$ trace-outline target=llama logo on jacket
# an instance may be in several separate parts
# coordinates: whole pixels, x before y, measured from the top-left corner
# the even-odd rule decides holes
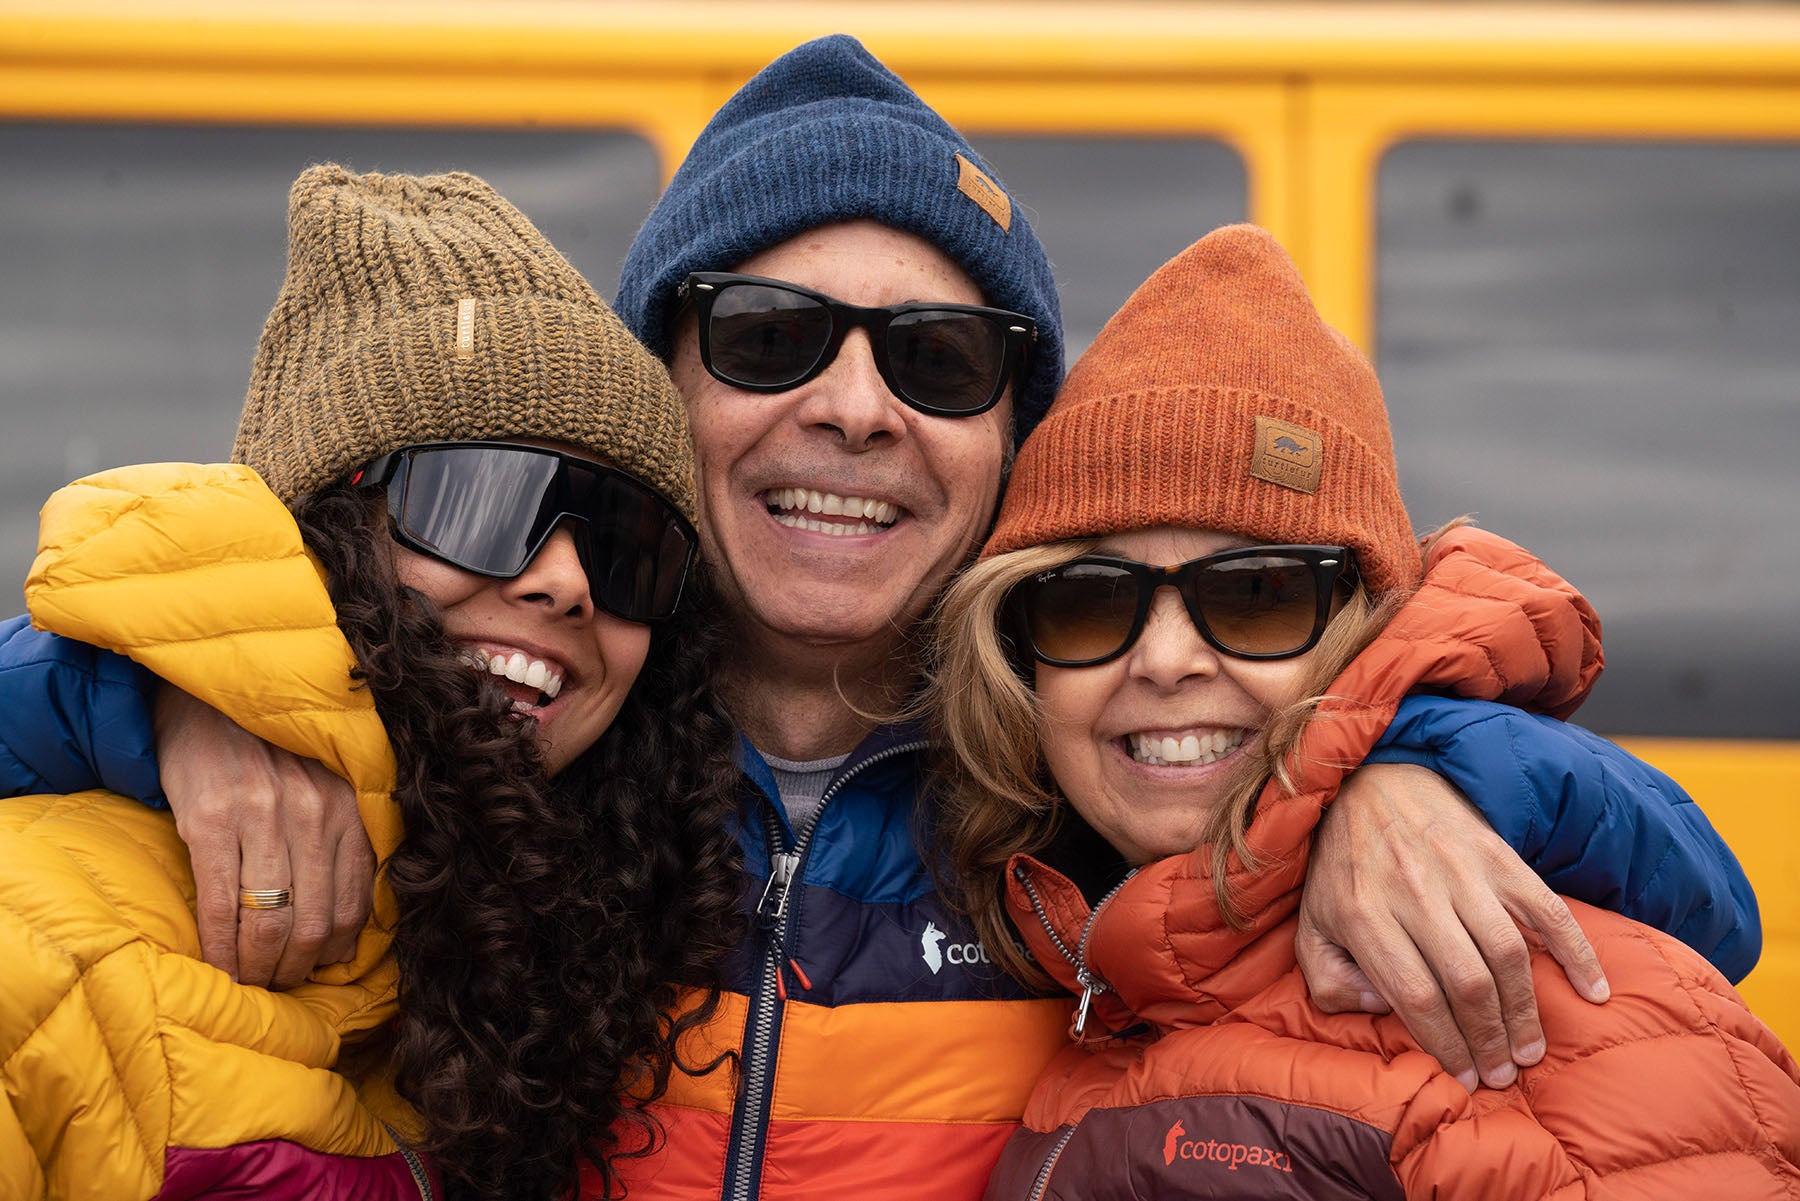
[[[934,975],[940,972],[943,962],[943,958],[940,946],[946,937],[945,933],[937,928],[934,923],[928,921],[927,925],[921,936],[921,944],[924,961]]]
[[[1186,1132],[1181,1122],[1177,1120],[1166,1134],[1163,1150],[1165,1165],[1171,1165],[1175,1159],[1179,1140]]]
[[[933,975],[938,975],[946,964],[957,967],[990,964],[991,960],[985,948],[979,941],[959,942],[948,942],[949,932],[940,929],[930,920],[919,937],[923,960]]]

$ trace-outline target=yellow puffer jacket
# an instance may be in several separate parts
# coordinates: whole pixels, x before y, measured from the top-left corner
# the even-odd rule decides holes
[[[0,1109],[0,1196],[7,1198],[176,1198],[214,1193],[266,1197],[421,1197],[434,1191],[417,1157],[395,1142],[418,1133],[418,1119],[382,1078],[353,1082],[333,1070],[346,1043],[393,1017],[397,975],[389,947],[394,901],[381,883],[354,962],[326,968],[289,993],[242,986],[200,961],[189,858],[169,816],[104,791],[8,800],[0,809],[0,1070],[9,1105]],[[153,465],[92,476],[55,494],[43,511],[41,550],[25,589],[34,622],[42,628],[126,654],[273,743],[325,763],[353,783],[376,855],[385,860],[401,838],[391,749],[368,693],[351,687],[351,660],[321,579],[288,512],[251,470],[236,466]]]

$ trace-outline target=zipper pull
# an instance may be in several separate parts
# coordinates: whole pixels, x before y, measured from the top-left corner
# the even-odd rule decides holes
[[[1095,978],[1083,968],[1077,971],[1077,982],[1084,987],[1069,1030],[1070,1041],[1081,1042],[1088,1017],[1092,1000],[1097,990]]]
[[[790,888],[800,857],[798,852],[776,852],[771,859],[771,872],[757,906],[758,923],[766,930],[774,930],[785,920]],[[771,895],[774,899],[774,906],[770,907]]]

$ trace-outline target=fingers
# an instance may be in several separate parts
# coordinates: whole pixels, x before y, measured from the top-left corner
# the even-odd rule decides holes
[[[202,960],[236,979],[238,974],[238,894],[240,869],[238,841],[234,830],[203,826],[196,830],[188,830],[178,818],[177,829],[188,847],[196,888],[196,912]]]
[[[201,950],[204,959],[244,983],[276,988],[294,987],[318,965],[351,959],[370,908],[375,862],[350,785],[321,765],[261,742],[207,705],[165,684],[155,702],[155,725],[164,787],[194,865]],[[279,909],[244,910],[238,904],[239,888],[291,890],[293,905]]]
[[[1478,1081],[1501,1088],[1517,1080],[1517,1068],[1541,1061],[1545,1047],[1531,968],[1531,950],[1518,926],[1540,931],[1584,997],[1603,995],[1605,982],[1591,949],[1564,906],[1450,785],[1423,769],[1364,769],[1353,775],[1321,826],[1301,908],[1301,929],[1311,938],[1341,948],[1335,953],[1297,938],[1296,952],[1323,1007],[1365,1008],[1348,1000],[1343,958],[1358,966],[1419,1043],[1468,1088]]]
[[[286,990],[302,982],[320,960],[321,950],[333,930],[334,863],[317,824],[289,822],[284,824],[284,850],[291,863],[293,903],[287,911],[291,916],[285,939],[271,972],[270,987]]]
[[[1461,910],[1451,910],[1442,921],[1416,933],[1424,962],[1433,974],[1480,1081],[1496,1089],[1510,1086],[1517,1078],[1519,1064],[1515,1063],[1513,1030],[1522,1032],[1522,1041],[1539,1043],[1533,1063],[1542,1056],[1542,1041],[1529,966],[1529,952],[1516,928],[1501,914],[1504,931],[1473,922]],[[1457,1071],[1468,1061],[1457,1055]]]
[[[1321,934],[1303,912],[1296,932],[1295,947],[1297,963],[1307,983],[1311,999],[1318,1008],[1327,1013],[1362,1012],[1384,1015],[1392,1009],[1369,979],[1343,949]]]
[[[373,849],[359,820],[341,835],[337,849],[332,921],[333,933],[320,951],[320,962],[347,962],[354,958],[361,931],[368,921],[372,905],[373,882],[377,867]]]
[[[1550,954],[1564,970],[1565,975],[1578,994],[1591,1003],[1602,1004],[1610,998],[1610,986],[1592,946],[1563,899],[1545,887],[1536,905],[1522,904],[1512,910],[1514,919],[1540,936]]]
[[[1480,1082],[1475,1055],[1443,987],[1409,936],[1397,926],[1384,938],[1374,939],[1390,947],[1386,954],[1367,958],[1369,976],[1376,989],[1391,1002],[1394,1014],[1399,1017],[1414,1040],[1468,1091],[1473,1092]]]
[[[239,822],[240,876],[233,888],[233,902],[237,903],[237,889],[295,889],[286,842],[278,825],[273,802],[259,797],[260,803],[241,803],[238,808]],[[238,982],[267,988],[273,985],[294,921],[294,909],[292,905],[270,909],[239,908],[237,950]]]

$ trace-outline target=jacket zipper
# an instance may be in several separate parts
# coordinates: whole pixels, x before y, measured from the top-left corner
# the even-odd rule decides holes
[[[763,823],[772,869],[756,909],[757,927],[765,942],[762,972],[752,996],[745,1043],[741,1051],[742,1089],[734,1114],[726,1159],[724,1201],[756,1201],[760,1190],[760,1170],[767,1137],[768,1114],[773,1090],[773,1069],[784,1010],[780,979],[792,918],[789,896],[793,886],[803,873],[815,831],[828,803],[850,779],[869,767],[900,755],[925,749],[928,744],[922,740],[891,746],[867,758],[832,783],[788,849],[773,811],[763,808]]]
[[[1085,922],[1077,948],[1072,951],[1059,935],[1049,919],[1027,869],[1021,864],[1015,870],[1015,876],[1025,890],[1035,912],[1053,944],[1076,970],[1076,980],[1083,989],[1069,1032],[1072,1041],[1081,1042],[1093,998],[1111,990],[1110,984],[1086,966],[1088,942],[1097,919],[1104,908],[1136,873],[1136,868],[1131,869],[1092,909]]]
[[[1072,951],[1060,936],[1050,921],[1028,870],[1022,865],[1015,869],[1015,877],[1025,890],[1033,909],[1054,946],[1076,970],[1076,979],[1083,989],[1077,1011],[1072,1020],[1069,1034],[1072,1041],[1081,1042],[1092,1001],[1095,996],[1111,990],[1110,984],[1086,966],[1087,945],[1097,918],[1103,909],[1136,873],[1136,868],[1131,869],[1092,909],[1085,922],[1077,947]],[[1029,1195],[1030,1201],[1041,1201],[1055,1164],[1078,1128],[1072,1124],[1058,1139],[1040,1166]]]
[[[1029,1196],[1029,1201],[1041,1201],[1047,1186],[1053,1168],[1064,1148],[1074,1135],[1076,1127],[1072,1124],[1059,1138],[1052,1148],[1038,1172]]]
[[[393,1126],[383,1121],[382,1125],[394,1143],[398,1152],[407,1166],[420,1195],[421,1201],[436,1201],[427,1171],[419,1156],[400,1136]]]

